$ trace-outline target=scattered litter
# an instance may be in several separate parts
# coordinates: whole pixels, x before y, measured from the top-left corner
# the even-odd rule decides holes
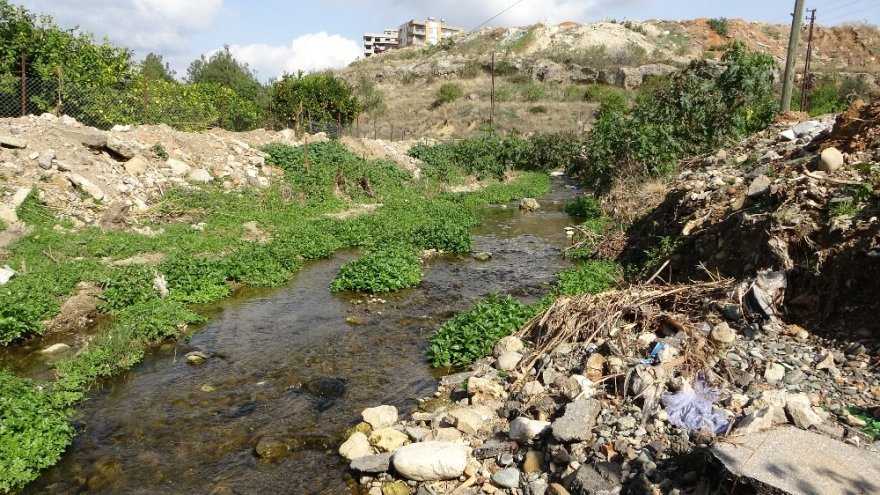
[[[8,265],[4,265],[0,270],[0,286],[7,284],[13,276],[14,276],[18,273],[12,269]]]
[[[726,432],[730,423],[725,415],[715,410],[713,403],[719,399],[720,391],[711,387],[702,376],[698,376],[693,385],[693,390],[684,389],[678,392],[664,395],[661,400],[669,417],[670,423],[693,430],[707,430],[719,434]]]

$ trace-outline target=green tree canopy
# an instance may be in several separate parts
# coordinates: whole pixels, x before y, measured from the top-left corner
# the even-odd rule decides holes
[[[357,117],[361,110],[361,106],[351,86],[336,77],[330,72],[314,73],[305,75],[301,72],[295,75],[286,74],[273,86],[273,100],[277,113],[289,122],[293,121],[300,125],[308,119],[319,122],[349,124]]]
[[[141,64],[140,71],[140,76],[150,81],[159,80],[169,82],[175,82],[174,76],[177,75],[175,71],[171,69],[169,64],[163,61],[163,56],[152,53],[149,53]]]
[[[254,72],[249,68],[248,64],[237,61],[231,53],[228,45],[224,45],[223,49],[208,57],[204,55],[192,62],[188,68],[186,82],[191,83],[201,83],[216,84],[231,89],[244,98],[258,100],[264,88],[258,81]]]

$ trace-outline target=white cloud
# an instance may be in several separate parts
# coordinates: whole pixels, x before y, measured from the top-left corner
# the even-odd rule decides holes
[[[65,28],[76,26],[96,34],[98,38],[106,37],[116,44],[128,47],[140,52],[156,52],[168,55],[187,53],[190,47],[187,41],[193,33],[209,30],[224,5],[222,0],[82,0],[60,2],[56,0],[20,0],[21,4],[34,13],[49,13],[58,25]]]
[[[251,68],[256,70],[261,79],[266,79],[279,76],[285,72],[292,73],[299,71],[310,72],[330,68],[336,68],[346,66],[362,54],[362,48],[359,43],[336,34],[332,35],[323,32],[301,35],[286,46],[274,46],[265,44],[233,45],[229,49],[238,60],[248,63]]]

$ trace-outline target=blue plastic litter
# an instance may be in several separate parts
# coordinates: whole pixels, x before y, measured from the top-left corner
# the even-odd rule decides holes
[[[726,432],[730,423],[725,415],[716,410],[713,406],[720,396],[720,391],[712,387],[699,375],[693,385],[693,390],[683,391],[664,395],[661,401],[669,417],[669,422],[674,425],[684,427],[690,430],[708,430],[718,434]]]
[[[644,359],[640,361],[640,364],[650,365],[655,363],[658,361],[660,352],[666,345],[662,342],[658,342],[652,351],[649,357]]]

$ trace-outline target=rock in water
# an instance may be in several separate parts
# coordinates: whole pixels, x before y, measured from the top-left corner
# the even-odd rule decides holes
[[[527,211],[535,211],[541,209],[540,205],[536,199],[532,198],[523,198],[520,203],[520,209]]]
[[[455,479],[462,475],[467,465],[469,448],[459,443],[445,442],[422,442],[404,446],[397,450],[392,457],[392,463],[395,469],[400,475],[409,480],[420,481],[435,481]]]
[[[345,394],[347,387],[347,380],[342,378],[328,377],[321,377],[309,381],[303,386],[307,391],[313,395],[319,397],[333,399],[341,397]]]
[[[392,452],[396,450],[409,440],[409,436],[404,433],[389,427],[385,427],[374,431],[369,437],[370,443],[377,447],[380,451],[387,452]]]
[[[355,431],[339,448],[339,454],[351,461],[358,458],[370,455],[373,452],[368,438],[363,432]]]
[[[369,424],[374,429],[379,429],[393,425],[398,420],[398,410],[393,406],[385,405],[365,409],[362,413],[362,416],[365,422]]]
[[[287,454],[288,450],[285,444],[277,440],[270,438],[261,438],[255,447],[255,452],[260,458],[269,459],[276,459],[282,457]]]
[[[844,163],[844,159],[842,153],[836,148],[830,147],[824,150],[823,150],[820,156],[819,169],[825,172],[832,172],[842,167]]]

